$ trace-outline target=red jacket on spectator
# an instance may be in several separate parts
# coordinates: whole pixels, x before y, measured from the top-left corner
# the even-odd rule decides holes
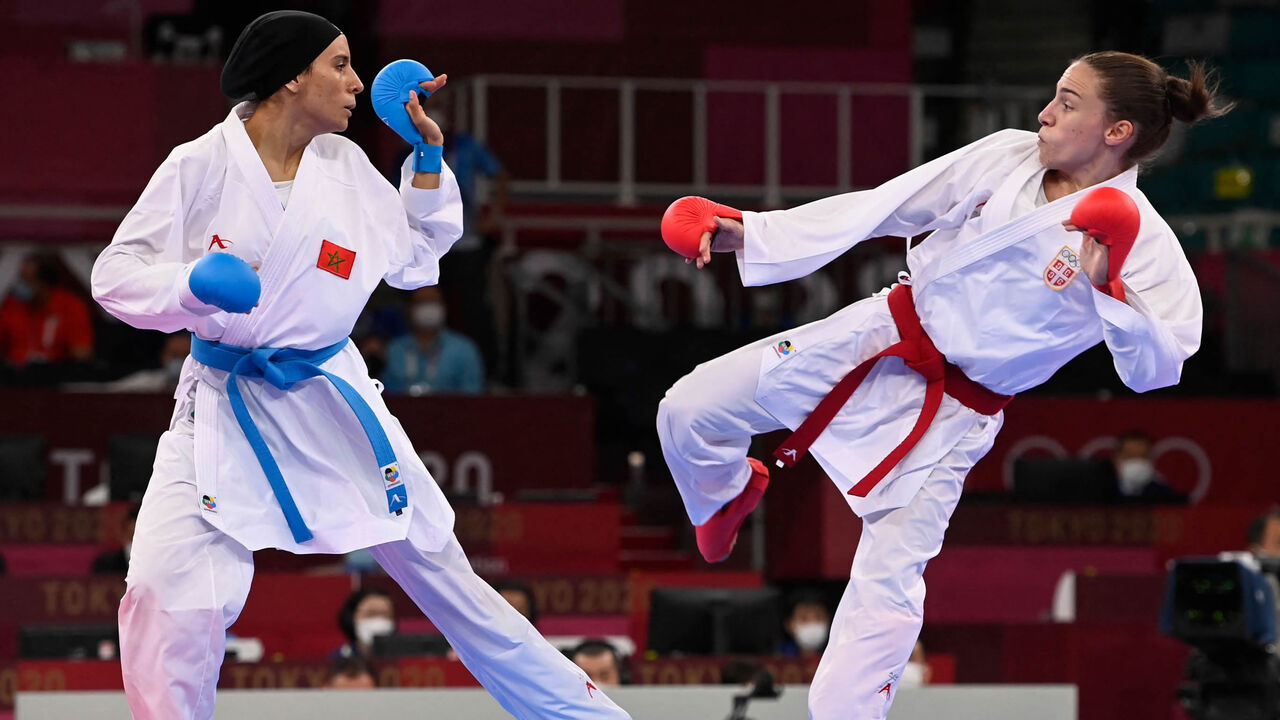
[[[9,295],[0,307],[0,357],[10,364],[19,367],[36,362],[60,362],[89,359],[93,345],[93,331],[86,303],[72,292],[58,287],[49,288],[48,300],[40,305]]]

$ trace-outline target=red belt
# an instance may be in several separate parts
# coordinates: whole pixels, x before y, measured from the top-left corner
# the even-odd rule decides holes
[[[908,453],[922,437],[937,414],[944,391],[967,407],[985,415],[993,415],[1000,412],[1014,396],[997,394],[969,378],[939,352],[925,332],[917,315],[910,286],[900,283],[889,292],[888,300],[889,308],[902,340],[861,363],[840,380],[794,432],[773,454],[781,466],[793,466],[808,450],[880,359],[892,356],[904,358],[907,366],[922,375],[927,383],[924,403],[918,419],[908,436],[873,469],[847,492],[851,495],[865,497]]]

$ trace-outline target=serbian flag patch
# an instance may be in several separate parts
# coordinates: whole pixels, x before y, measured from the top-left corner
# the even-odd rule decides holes
[[[356,252],[341,247],[327,240],[323,240],[321,249],[317,264],[320,269],[325,270],[344,279],[349,279],[356,256]]]

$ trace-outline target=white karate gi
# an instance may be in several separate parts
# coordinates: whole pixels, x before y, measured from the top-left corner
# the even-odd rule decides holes
[[[226,389],[227,374],[187,358],[172,423],[160,442],[153,474],[140,511],[120,619],[125,686],[136,718],[211,718],[227,628],[236,620],[250,589],[253,550],[270,546],[300,553],[344,553],[366,546],[450,641],[471,672],[517,717],[627,717],[603,693],[587,687],[585,674],[558,652],[472,570],[453,534],[453,512],[384,402],[357,349],[350,343],[320,367],[350,383],[374,412],[394,450],[409,506],[398,514],[390,512],[383,476],[359,420],[326,378],[308,378],[286,392],[255,378],[238,380],[247,407],[275,459],[313,539],[298,543],[230,406]],[[134,326],[169,332],[188,329],[204,339],[246,348],[318,349],[344,340],[380,280],[405,290],[437,282],[439,259],[462,232],[462,207],[456,179],[445,165],[439,190],[415,189],[407,162],[397,194],[356,145],[338,135],[318,135],[305,150],[285,208],[243,126],[254,105],[244,102],[205,135],[172,151],[93,267],[92,294],[109,312]],[[231,252],[258,269],[262,287],[260,303],[248,314],[227,314],[194,298],[187,285],[192,265],[208,252]]]
[[[1135,200],[1141,212],[1141,231],[1122,270],[1126,303],[1095,290],[1077,262],[1081,236],[1060,227],[1087,189],[1036,207],[1045,168],[1038,161],[1036,134],[1006,129],[942,157],[871,190],[832,197],[784,211],[744,214],[745,247],[735,254],[744,286],[793,280],[815,270],[865,238],[933,233],[907,253],[912,289],[921,323],[938,349],[973,380],[1000,394],[1016,394],[1042,383],[1071,358],[1104,341],[1125,384],[1139,392],[1177,383],[1183,361],[1198,349],[1203,315],[1196,281],[1176,237],[1137,188],[1134,168],[1102,184],[1121,188]],[[967,472],[991,448],[1004,415],[984,416],[947,395],[927,432],[906,457],[864,498],[846,494],[908,434],[922,408],[926,381],[896,357],[881,361],[812,446],[812,453],[864,522],[849,585],[835,617],[829,643],[810,693],[811,717],[877,720],[886,716],[922,622],[925,564],[937,553]],[[900,339],[884,291],[806,326],[781,333],[699,366],[670,389],[659,407],[657,426],[666,459],[693,524],[702,524],[743,490],[751,473],[744,459],[752,435],[797,426],[849,370]]]

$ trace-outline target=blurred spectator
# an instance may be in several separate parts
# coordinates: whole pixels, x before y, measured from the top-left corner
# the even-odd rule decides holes
[[[444,159],[455,174],[463,204],[464,232],[441,261],[441,276],[452,307],[460,308],[460,327],[477,341],[484,359],[492,364],[497,355],[498,345],[494,308],[502,303],[495,303],[491,291],[500,285],[491,282],[496,270],[494,260],[508,195],[509,175],[488,147],[459,124],[454,123],[457,94],[443,93],[431,97],[426,111],[444,132]],[[493,181],[485,207],[480,204],[480,180],[483,176]]]
[[[91,571],[95,574],[127,574],[133,537],[140,506],[135,504],[122,517],[119,531],[120,549],[101,554],[93,560]]]
[[[391,597],[381,590],[373,588],[361,588],[351,593],[344,603],[338,614],[338,625],[348,641],[334,653],[340,658],[355,657],[366,658],[370,656],[375,637],[392,634],[395,630],[395,609]]]
[[[18,278],[0,308],[0,356],[10,365],[20,368],[35,363],[87,362],[93,358],[93,331],[86,302],[74,293],[58,285],[58,267],[52,257],[34,255],[23,259]]]
[[[1134,430],[1120,436],[1113,459],[1115,465],[1118,487],[1121,495],[1130,498],[1138,498],[1152,502],[1176,502],[1184,499],[1172,490],[1163,477],[1158,474],[1151,459],[1152,439],[1146,433]]]
[[[357,342],[357,346],[367,366],[369,377],[381,380],[385,374],[387,362],[387,342],[381,335],[371,334],[361,337]]]
[[[167,336],[159,355],[160,367],[140,370],[112,382],[101,384],[100,389],[110,392],[139,392],[172,393],[177,387],[185,361],[190,352],[191,344],[191,335],[186,332],[177,332]]]
[[[1280,599],[1280,507],[1273,508],[1254,519],[1250,524],[1247,531],[1248,551],[1258,563],[1262,564],[1263,576],[1270,586],[1274,597]],[[1275,604],[1275,621],[1280,627],[1280,601]]]
[[[413,290],[409,310],[410,332],[392,341],[387,348],[387,365],[382,381],[388,390],[394,392],[408,392],[415,395],[431,392],[477,393],[481,391],[483,380],[483,365],[475,344],[468,338],[445,327],[445,309],[439,289],[433,285]]]
[[[1280,558],[1280,508],[1274,508],[1259,516],[1249,524],[1247,536],[1250,553],[1263,558]]]
[[[515,581],[507,581],[493,585],[496,591],[535,627],[537,627],[538,611],[536,600],[532,589],[525,584]]]
[[[796,656],[807,659],[819,656],[827,643],[831,617],[829,609],[820,594],[810,591],[802,591],[793,596],[789,604],[790,610],[784,622],[784,629],[789,639],[784,641],[778,649],[779,655]]]
[[[617,651],[609,642],[598,639],[588,639],[576,646],[569,654],[570,659],[586,673],[592,682],[601,688],[614,687],[622,684],[622,664]]]
[[[331,667],[325,687],[331,689],[372,689],[377,687],[377,682],[370,666],[363,658],[357,656],[341,658],[335,661]]]
[[[405,292],[383,284],[374,291],[368,303],[358,318],[351,335],[367,366],[370,377],[380,380],[386,372],[387,344],[391,339],[405,334],[409,329],[404,310]]]
[[[462,237],[450,248],[450,254],[460,250],[464,252],[479,249],[483,236],[492,236],[498,229],[505,210],[509,184],[509,176],[498,159],[484,143],[453,123],[453,94],[440,94],[432,98],[426,110],[429,117],[435,121],[444,134],[444,158],[453,172],[458,183],[464,211],[464,231]],[[483,175],[494,182],[487,206],[482,208],[479,202],[479,179]]]
[[[911,687],[918,687],[929,684],[931,680],[932,671],[927,662],[923,643],[917,639],[912,654],[902,674],[899,685],[900,688]]]

